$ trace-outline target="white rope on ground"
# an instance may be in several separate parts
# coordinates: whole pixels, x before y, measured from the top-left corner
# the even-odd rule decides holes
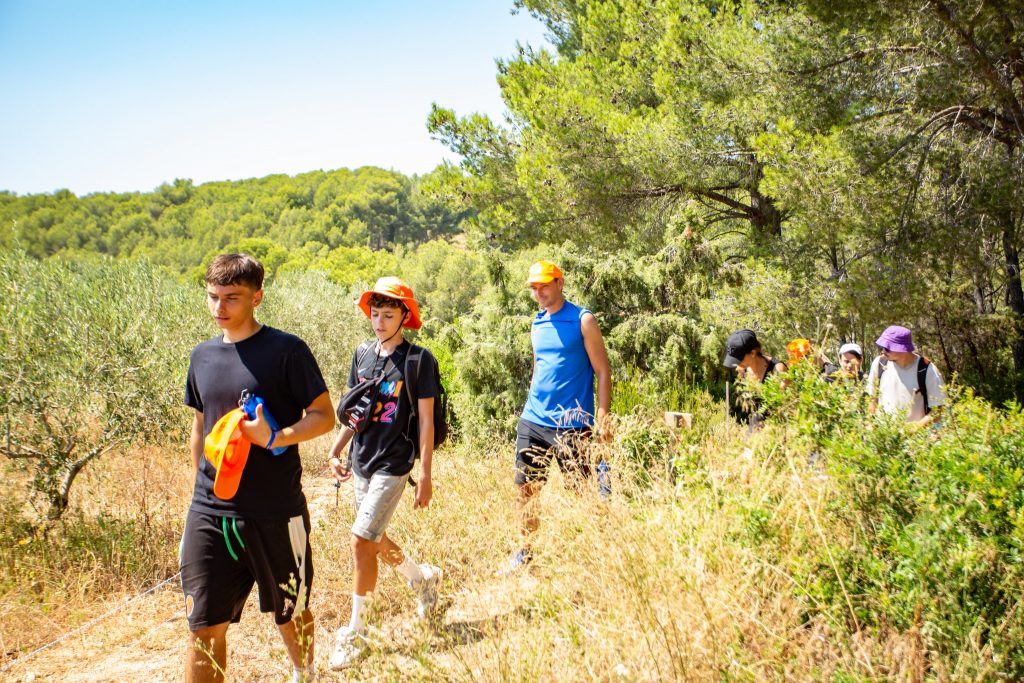
[[[178,573],[164,580],[145,591],[129,598],[107,612],[50,642],[16,659],[0,668],[0,673],[4,673],[20,663],[78,634],[99,622],[112,616],[128,605],[154,592],[163,586],[179,578],[182,573]]]

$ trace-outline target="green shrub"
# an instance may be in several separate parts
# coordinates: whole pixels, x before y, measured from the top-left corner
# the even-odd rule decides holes
[[[98,260],[88,262],[36,261],[18,252],[0,253],[0,281],[5,291],[0,298],[0,430],[4,435],[0,451],[18,467],[32,472],[32,487],[47,506],[47,516],[53,519],[64,513],[75,477],[91,462],[114,449],[124,448],[140,440],[181,435],[185,422],[180,400],[189,350],[201,338],[204,313],[200,297],[160,273],[146,262]]]

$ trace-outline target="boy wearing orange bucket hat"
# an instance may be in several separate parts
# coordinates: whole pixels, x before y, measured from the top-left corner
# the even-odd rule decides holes
[[[195,484],[180,551],[182,585],[191,636],[186,658],[186,681],[221,681],[226,667],[226,634],[230,623],[239,621],[243,607],[254,583],[259,586],[261,612],[272,612],[294,667],[293,681],[310,681],[313,675],[313,618],[307,607],[313,571],[309,540],[310,521],[300,481],[301,469],[297,444],[330,431],[334,423],[333,408],[322,374],[308,346],[299,338],[259,323],[253,313],[262,301],[263,266],[245,254],[227,254],[216,257],[205,272],[208,309],[223,334],[198,345],[191,354],[184,402],[195,410],[190,441]],[[259,396],[263,401],[251,421],[238,410],[243,391]],[[264,409],[285,427],[272,431]],[[281,447],[287,447],[281,455],[272,454]]]
[[[434,444],[434,402],[440,393],[436,358],[427,350],[406,341],[401,330],[421,328],[420,310],[410,287],[396,277],[382,277],[355,302],[369,319],[375,338],[360,345],[353,356],[348,383],[349,389],[371,387],[376,396],[363,402],[365,413],[356,405],[351,407],[345,397],[339,405],[340,432],[330,452],[329,464],[339,484],[352,479],[355,496],[356,516],[350,533],[354,562],[352,609],[349,625],[337,629],[335,649],[329,661],[330,669],[339,670],[355,664],[368,650],[362,615],[367,595],[375,589],[378,572],[378,558],[394,568],[418,594],[418,612],[423,619],[431,615],[436,604],[441,570],[434,565],[414,563],[391,538],[386,530],[407,485],[417,456],[421,461],[420,473],[415,485],[414,508],[427,508],[432,498],[432,460]],[[351,441],[348,457],[343,453]]]
[[[610,367],[600,328],[593,313],[564,299],[564,276],[557,265],[548,261],[539,261],[530,267],[527,282],[533,297],[542,309],[532,322],[531,341],[534,353],[534,369],[527,400],[517,426],[515,482],[517,486],[516,509],[520,524],[521,543],[499,575],[509,575],[523,568],[532,560],[531,540],[539,525],[537,498],[546,480],[550,460],[555,460],[575,492],[582,492],[584,483],[592,479],[594,468],[587,457],[587,445],[596,422],[599,438],[607,438],[612,385]],[[597,381],[597,404],[595,408],[595,377]]]

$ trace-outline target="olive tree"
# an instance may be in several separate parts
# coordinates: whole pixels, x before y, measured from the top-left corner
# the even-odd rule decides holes
[[[31,475],[32,500],[43,505],[47,518],[58,519],[67,508],[72,485],[85,467],[105,454],[148,440],[178,435],[187,422],[179,405],[189,348],[203,335],[201,298],[144,262],[99,260],[88,263],[70,263],[54,260],[39,262],[19,252],[0,252],[0,387],[0,453]]]

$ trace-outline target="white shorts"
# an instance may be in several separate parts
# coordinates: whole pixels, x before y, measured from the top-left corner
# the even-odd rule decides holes
[[[378,542],[382,538],[398,504],[411,474],[399,475],[391,475],[383,473],[375,473],[368,479],[363,478],[353,472],[353,484],[355,496],[356,516],[351,530],[353,534],[372,542]]]

